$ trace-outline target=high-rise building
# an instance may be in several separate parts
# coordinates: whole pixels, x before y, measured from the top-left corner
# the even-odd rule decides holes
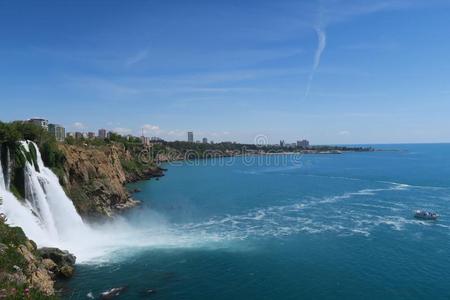
[[[94,139],[95,137],[95,133],[93,132],[88,132],[88,138],[90,139]]]
[[[41,118],[32,118],[28,120],[28,122],[36,125],[41,127],[46,130],[48,130],[48,120]]]
[[[75,137],[76,139],[80,139],[83,138],[83,133],[79,132],[75,132]]]
[[[285,141],[284,140],[280,140],[280,147],[284,147],[285,145]]]
[[[98,138],[103,139],[105,139],[107,137],[107,133],[106,129],[99,129],[98,132]]]
[[[48,130],[50,134],[54,136],[56,140],[61,142],[65,140],[65,128],[60,125],[56,124],[48,124]]]
[[[203,145],[204,144],[207,144],[208,142],[208,140],[205,136],[202,140]]]
[[[193,143],[194,141],[194,133],[191,131],[190,131],[186,134],[188,134],[188,142],[189,142]]]
[[[297,141],[297,147],[304,148],[308,148],[309,146],[309,141],[304,139],[305,140]]]
[[[148,146],[150,145],[150,138],[144,136],[140,136],[142,137],[140,138],[143,145]]]

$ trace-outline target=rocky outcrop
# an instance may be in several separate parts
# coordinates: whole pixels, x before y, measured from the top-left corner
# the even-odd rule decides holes
[[[72,254],[67,251],[58,249],[59,248],[44,247],[46,248],[40,248],[38,251],[43,260],[44,265],[50,270],[52,271],[54,275],[65,278],[69,278],[73,276],[74,270],[74,266],[76,261],[76,257]]]
[[[54,285],[54,280],[59,276],[70,277],[73,272],[73,266],[75,262],[75,257],[69,253],[55,248],[43,251],[38,250],[35,243],[27,238],[20,227],[11,227],[0,220],[0,298],[23,299],[21,298],[42,299],[55,294]],[[66,266],[71,268],[72,273],[62,270]]]
[[[154,177],[158,177],[163,175],[163,170],[157,167],[139,162],[138,155],[134,155],[121,144],[113,144],[98,146],[87,145],[83,146],[60,144],[60,150],[64,153],[65,159],[64,167],[61,174],[58,174],[60,178],[61,182],[69,196],[72,199],[77,210],[83,217],[94,219],[100,216],[113,216],[119,211],[133,207],[140,203],[132,198],[124,185],[129,182],[147,179]]]
[[[61,145],[60,148],[64,153],[66,160],[64,166],[63,185],[76,206],[78,212],[85,217],[112,216],[118,210],[134,206],[138,203],[131,198],[123,185],[127,182],[126,175],[122,167],[120,159],[126,155],[126,151],[120,147],[116,146],[98,148],[66,145]]]

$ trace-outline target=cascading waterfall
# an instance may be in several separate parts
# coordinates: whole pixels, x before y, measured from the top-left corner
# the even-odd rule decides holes
[[[0,190],[5,190],[6,188],[6,184],[5,182],[3,170],[1,158],[2,157],[1,144],[0,146]]]
[[[27,236],[32,239],[40,245],[51,245],[55,246],[62,245],[72,240],[74,233],[88,232],[89,228],[84,224],[81,218],[77,213],[71,200],[67,197],[56,176],[51,170],[44,166],[38,147],[32,142],[23,140],[20,144],[22,149],[21,153],[26,157],[30,155],[30,147],[34,147],[36,159],[32,161],[26,160],[24,168],[24,177],[25,199],[21,200],[17,199],[9,190],[7,184],[0,185],[0,196],[3,200],[0,206],[0,211],[4,213],[8,219],[8,223],[22,227]],[[6,165],[10,165],[9,156]]]
[[[10,189],[11,179],[12,168],[11,165],[12,163],[10,157],[10,152],[9,148],[6,148],[6,169],[5,171],[6,175],[4,179],[6,188],[8,190]]]
[[[44,166],[38,147],[32,142],[24,141],[19,144],[20,150],[18,155],[22,154],[25,161],[23,167],[25,199],[18,199],[9,189],[7,185],[0,185],[0,212],[5,214],[10,225],[21,227],[29,238],[33,240],[40,246],[54,246],[75,253],[78,262],[88,262],[109,260],[110,254],[118,250],[134,247],[146,247],[156,245],[179,244],[180,240],[178,236],[165,231],[165,227],[157,219],[154,226],[145,227],[144,230],[140,230],[117,217],[113,222],[101,225],[89,225],[84,223],[78,214],[71,200],[67,196],[59,182],[58,178],[51,170]],[[3,168],[12,165],[8,155],[7,162],[3,164]],[[5,175],[5,182],[8,180]]]

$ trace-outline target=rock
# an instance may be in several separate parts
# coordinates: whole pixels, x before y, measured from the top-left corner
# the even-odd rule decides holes
[[[35,242],[31,240],[27,240],[25,243],[25,245],[29,251],[33,251],[37,250],[37,247]]]
[[[76,257],[72,254],[71,254],[67,251],[56,248],[49,247],[39,248],[38,251],[42,258],[47,259],[45,258],[50,259],[60,267],[60,268],[66,265],[70,266],[74,265],[76,261]]]
[[[52,248],[46,247],[48,248],[42,248],[38,250],[42,258],[43,258],[42,263],[47,269],[55,275],[65,278],[69,278],[73,276],[74,270],[74,266],[76,259],[76,257],[67,251],[61,250],[57,248]]]
[[[14,264],[13,269],[17,272],[22,272],[22,270],[19,266],[15,265]]]
[[[31,274],[30,284],[31,282],[32,286],[38,289],[43,292],[47,295],[53,295],[54,293],[54,282],[51,277],[48,271],[44,268],[40,268]]]
[[[72,277],[74,273],[74,269],[73,267],[68,265],[65,265],[60,269],[59,274],[66,278],[70,278]]]
[[[58,266],[53,260],[46,258],[42,260],[42,265],[48,270],[56,274],[59,272]]]
[[[58,267],[56,263],[52,260],[48,258],[46,258],[42,260],[42,263],[45,268],[49,270],[54,270]]]
[[[120,287],[116,288],[113,288],[109,290],[102,293],[101,294],[100,299],[104,300],[113,299],[113,298],[118,296],[127,290],[127,287]]]
[[[19,245],[17,251],[23,256],[27,263],[27,267],[25,271],[27,275],[29,283],[34,287],[38,289],[47,295],[52,295],[54,292],[54,282],[51,276],[51,270],[47,266],[53,267],[57,265],[49,259],[41,259],[35,256],[34,251],[35,247],[33,243],[29,241],[23,245]],[[50,262],[54,263],[52,266]],[[22,271],[20,269],[20,274]]]
[[[17,250],[25,259],[30,266],[30,264],[35,265],[37,262],[37,260],[33,253],[29,250],[27,246],[23,245],[19,245],[19,246]]]
[[[8,249],[8,246],[2,243],[0,243],[0,254],[4,254]]]

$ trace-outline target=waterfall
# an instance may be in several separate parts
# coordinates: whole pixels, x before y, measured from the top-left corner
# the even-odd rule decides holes
[[[165,243],[165,236],[157,239],[154,234],[148,234],[147,229],[143,231],[137,230],[119,218],[105,224],[88,225],[84,223],[78,214],[71,200],[67,196],[59,182],[58,178],[49,168],[45,167],[38,148],[32,141],[23,141],[18,144],[19,150],[16,154],[24,157],[15,157],[15,161],[24,161],[23,168],[23,177],[24,199],[18,199],[6,185],[0,185],[0,212],[6,215],[8,224],[21,227],[27,236],[36,242],[39,247],[52,246],[67,250],[76,255],[78,262],[89,262],[107,259],[115,251],[128,248],[132,245],[140,247],[157,244]],[[8,155],[8,162],[4,162],[2,169],[6,170],[8,164],[9,168],[13,166]],[[159,225],[154,228],[159,235],[163,228]],[[8,176],[4,176],[6,181],[10,180],[12,172],[8,172]],[[178,237],[174,236],[169,239],[178,241]]]
[[[9,224],[22,227],[26,235],[33,240],[39,245],[63,245],[68,242],[73,242],[73,235],[82,236],[84,232],[88,232],[89,228],[84,224],[81,218],[76,211],[72,201],[68,198],[60,184],[57,176],[48,168],[44,166],[39,149],[33,142],[27,141],[21,141],[20,145],[22,149],[22,154],[25,158],[34,152],[30,151],[30,147],[35,147],[36,159],[31,162],[27,160],[24,167],[24,179],[25,199],[21,200],[17,199],[8,189],[8,184],[0,185],[0,197],[4,200],[0,204],[0,212],[2,212],[7,216]],[[7,177],[11,177],[9,171]],[[9,154],[8,161],[7,165],[9,165]]]
[[[5,172],[6,174],[5,181],[6,189],[8,190],[10,189],[11,179],[12,167],[12,163],[10,157],[10,151],[8,146],[6,149],[6,168]]]
[[[6,184],[5,182],[3,170],[1,156],[2,158],[1,145],[0,143],[0,190],[5,189],[6,189]]]

